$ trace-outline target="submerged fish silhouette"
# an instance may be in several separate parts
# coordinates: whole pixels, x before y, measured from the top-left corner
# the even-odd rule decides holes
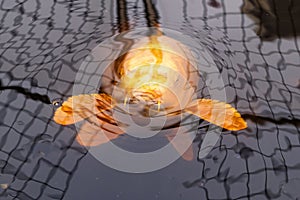
[[[92,146],[99,145],[115,138],[124,133],[124,129],[120,128],[120,122],[112,116],[113,110],[126,106],[130,106],[131,110],[124,112],[128,117],[137,115],[144,119],[148,117],[154,117],[163,115],[170,116],[175,116],[184,112],[192,114],[218,126],[222,127],[229,130],[236,131],[246,128],[247,124],[243,119],[238,111],[230,105],[216,100],[208,99],[196,99],[195,94],[200,76],[198,72],[194,67],[188,56],[189,52],[187,48],[176,41],[165,36],[159,35],[143,39],[133,46],[131,50],[126,53],[118,63],[109,69],[114,69],[112,73],[108,71],[116,84],[111,84],[111,87],[104,88],[100,94],[84,94],[70,97],[56,111],[54,115],[54,121],[59,124],[64,125],[72,124],[84,120],[88,121],[82,125],[77,137],[77,141],[82,145],[87,146]],[[176,150],[180,149],[180,143],[173,143]],[[190,153],[186,153],[184,158],[190,160],[191,158]],[[107,83],[108,79],[103,78],[102,82]],[[172,137],[167,138],[172,142]],[[98,132],[100,128],[103,132]],[[183,137],[184,140],[188,139]]]

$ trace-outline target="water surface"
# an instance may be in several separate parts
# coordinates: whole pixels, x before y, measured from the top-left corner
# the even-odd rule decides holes
[[[43,199],[125,199],[198,199],[298,199],[300,195],[296,188],[300,185],[300,162],[298,158],[300,150],[299,125],[300,116],[299,39],[299,3],[295,0],[285,2],[277,0],[271,1],[261,0],[259,4],[254,4],[249,1],[201,0],[143,1],[101,1],[97,0],[51,1],[20,1],[2,0],[0,6],[0,114],[0,164],[1,168],[0,185],[1,199]],[[74,126],[60,126],[52,120],[53,112],[60,103],[71,95],[76,74],[83,60],[95,46],[104,40],[123,31],[158,24],[163,27],[179,31],[194,38],[206,46],[219,69],[224,82],[228,103],[237,108],[250,126],[237,134],[225,130],[212,152],[204,159],[189,161],[179,159],[171,165],[158,171],[144,174],[128,174],[111,169],[100,163],[75,141],[77,131]],[[205,129],[199,127],[198,135],[194,143],[194,150],[196,155],[205,135]],[[129,145],[140,145],[138,140],[122,138],[121,143]],[[206,95],[199,90],[199,96]]]

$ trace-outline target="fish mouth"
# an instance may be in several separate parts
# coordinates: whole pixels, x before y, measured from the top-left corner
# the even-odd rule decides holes
[[[161,106],[163,102],[163,93],[166,89],[164,87],[156,83],[149,83],[141,85],[137,88],[133,89],[129,91],[127,96],[125,99],[124,104],[128,103],[125,101],[128,101],[130,105],[132,103],[141,105],[143,108],[143,113],[147,113],[146,116],[150,116],[164,110]],[[150,112],[154,110],[157,112]],[[148,114],[151,113],[153,114]]]
[[[162,89],[157,87],[153,88],[152,89],[150,85],[148,88],[144,88],[144,87],[133,90],[132,89],[131,96],[132,98],[136,99],[141,102],[151,104],[156,104],[160,102],[161,102],[162,93]]]
[[[136,88],[134,88],[123,90],[123,100],[124,108],[129,109],[128,112],[131,115],[140,115],[144,117],[154,117],[165,110],[164,106],[162,105],[163,101],[163,86],[159,86],[156,84],[146,83],[148,84],[143,84]]]

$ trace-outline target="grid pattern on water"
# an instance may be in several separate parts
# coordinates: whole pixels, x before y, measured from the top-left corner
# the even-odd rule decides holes
[[[60,101],[71,95],[76,73],[82,61],[97,44],[123,28],[145,26],[148,22],[146,17],[158,15],[161,26],[175,29],[194,36],[202,34],[206,35],[205,39],[201,38],[203,44],[208,48],[219,68],[225,85],[228,101],[240,111],[250,127],[238,135],[225,131],[219,142],[207,158],[200,160],[202,176],[194,180],[188,180],[182,184],[186,187],[199,187],[207,199],[283,199],[300,197],[298,192],[290,189],[300,184],[300,162],[297,158],[300,150],[299,124],[300,114],[300,100],[298,67],[300,63],[299,54],[298,28],[296,23],[298,3],[292,0],[282,5],[288,12],[284,15],[274,8],[279,1],[269,0],[262,4],[254,4],[247,0],[243,3],[236,1],[215,0],[189,1],[173,1],[170,9],[166,9],[168,2],[162,1],[152,5],[156,7],[155,12],[147,13],[144,4],[150,1],[100,1],[96,0],[52,1],[19,1],[3,0],[0,4],[0,98],[0,133],[1,199],[63,199],[73,175],[80,161],[86,154],[86,150],[73,141],[77,132],[72,126],[62,127],[52,121],[54,107],[51,102]],[[126,15],[127,24],[118,18],[117,2],[125,2],[127,12],[119,12],[119,15]],[[288,18],[290,23],[289,33],[283,32],[280,22]],[[274,19],[278,19],[276,25],[271,26]],[[199,139],[204,136],[200,128]],[[248,13],[241,15],[241,10]]]

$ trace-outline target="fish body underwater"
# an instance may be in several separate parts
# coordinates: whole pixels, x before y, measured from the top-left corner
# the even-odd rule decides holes
[[[167,118],[166,123],[161,126],[175,124],[182,119],[181,114],[185,113],[194,115],[220,127],[234,131],[245,129],[248,125],[241,116],[239,112],[229,104],[215,100],[209,99],[198,99],[196,95],[197,87],[200,76],[195,63],[194,64],[192,54],[188,48],[177,41],[166,36],[161,35],[159,36],[152,36],[143,38],[136,42],[126,54],[122,55],[118,62],[114,62],[108,67],[100,81],[107,86],[102,88],[100,94],[84,94],[70,97],[56,111],[54,115],[54,121],[59,124],[64,125],[73,124],[80,121],[86,121],[81,127],[77,136],[77,141],[84,146],[96,146],[107,142],[126,132],[130,122],[125,119],[135,117],[141,124],[149,118],[153,119],[162,117]],[[178,144],[174,144],[175,149],[179,149]],[[191,160],[191,156],[186,156],[187,160]],[[123,114],[119,115],[124,117],[118,117],[118,112]],[[173,139],[168,137],[170,143]]]

